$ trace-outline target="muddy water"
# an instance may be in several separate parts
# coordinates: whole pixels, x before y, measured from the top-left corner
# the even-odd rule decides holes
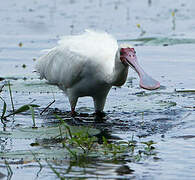
[[[30,102],[40,105],[40,108],[36,110],[36,126],[41,127],[52,127],[59,123],[51,113],[57,109],[60,113],[66,115],[69,110],[68,100],[56,87],[50,86],[39,80],[37,75],[32,71],[36,58],[40,56],[41,50],[54,47],[60,35],[80,33],[86,28],[99,29],[107,31],[117,37],[120,43],[124,42],[133,44],[136,49],[140,63],[148,73],[160,81],[162,85],[161,89],[154,91],[146,91],[138,88],[138,77],[131,69],[126,84],[121,88],[113,88],[109,94],[105,110],[108,116],[107,123],[101,126],[107,126],[109,137],[115,141],[119,138],[123,140],[128,140],[132,138],[139,142],[150,140],[155,141],[156,156],[143,159],[139,162],[122,161],[117,162],[93,161],[86,162],[85,166],[79,166],[70,163],[57,146],[50,151],[44,149],[43,154],[53,152],[58,155],[49,162],[66,177],[92,179],[130,179],[195,179],[194,171],[195,167],[194,161],[195,157],[195,133],[194,92],[175,92],[175,89],[195,89],[195,75],[194,71],[195,59],[194,51],[195,47],[194,30],[195,2],[191,1],[178,0],[150,1],[145,0],[131,1],[125,1],[121,0],[115,1],[89,0],[85,2],[75,0],[59,1],[14,1],[1,2],[0,12],[1,28],[0,41],[0,76],[11,81],[15,107],[19,107]],[[29,111],[9,118],[5,125],[1,124],[1,136],[0,140],[1,156],[6,158],[13,172],[12,179],[36,179],[53,179],[57,178],[41,156],[42,170],[36,161],[28,160],[28,150],[42,152],[43,148],[30,146],[37,140],[31,137],[26,138],[15,132],[20,128],[30,128],[32,124],[32,118]],[[91,98],[81,98],[77,108],[80,113],[93,114],[93,104]],[[2,158],[0,166],[0,179],[7,179],[8,171]],[[9,110],[11,110],[11,104],[8,89],[6,86],[1,94],[6,102]],[[54,98],[56,102],[40,117],[40,113]],[[121,174],[118,169],[125,165],[133,171]],[[84,122],[79,122],[84,126],[91,122],[91,118],[83,118]],[[14,132],[18,138],[10,135],[5,136],[5,132],[10,133]],[[141,29],[135,25],[140,24]],[[1,85],[6,81],[0,81]]]

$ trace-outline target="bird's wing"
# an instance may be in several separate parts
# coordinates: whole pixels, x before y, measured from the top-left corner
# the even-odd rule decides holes
[[[104,32],[98,32],[87,30],[86,32],[80,35],[68,36],[63,37],[58,43],[59,45],[51,50],[45,55],[40,58],[36,66],[37,71],[40,73],[41,78],[45,78],[51,83],[61,85],[63,84],[65,89],[72,86],[74,84],[79,81],[82,77],[87,75],[90,76],[90,73],[97,73],[97,77],[100,74],[104,75],[112,73],[115,61],[115,55],[118,48],[117,41],[110,35]]]
[[[79,54],[74,53],[67,49],[62,47],[56,47],[52,49],[51,49],[47,54],[39,58],[39,59],[36,65],[36,69],[42,79],[44,78],[50,82],[48,83],[55,84],[62,86],[62,84],[64,89],[68,88],[72,86],[81,79],[81,74],[82,68],[84,65],[86,61],[83,57]]]

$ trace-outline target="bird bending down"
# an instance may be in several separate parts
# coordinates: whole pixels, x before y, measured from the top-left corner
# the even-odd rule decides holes
[[[93,98],[95,111],[97,114],[103,112],[106,98],[112,86],[121,86],[126,82],[129,67],[133,68],[138,74],[140,78],[140,87],[150,90],[159,88],[161,84],[145,73],[138,63],[135,50],[127,45],[118,46],[117,41],[110,35],[104,32],[97,32],[89,30],[86,30],[86,32],[80,35],[68,36],[63,37],[58,43],[58,46],[48,50],[47,54],[39,58],[35,68],[40,75],[41,79],[45,78],[49,83],[57,85],[68,97],[70,103],[72,116],[75,114],[75,108],[79,97],[90,96]]]

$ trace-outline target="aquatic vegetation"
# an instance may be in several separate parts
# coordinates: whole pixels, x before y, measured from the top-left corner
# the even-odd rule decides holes
[[[7,110],[7,105],[5,101],[1,96],[0,98],[3,102],[3,108],[1,116],[1,121],[5,118],[6,108]]]
[[[26,111],[31,110],[32,113],[32,108],[37,107],[39,107],[39,105],[33,104],[27,104],[25,105],[24,105],[20,107],[14,111],[5,116],[5,118],[9,117],[9,116],[21,113]],[[34,115],[35,114],[31,115],[34,116]]]
[[[175,31],[176,27],[176,21],[175,12],[177,11],[172,11],[171,16],[172,14],[172,30]]]
[[[160,106],[169,108],[177,105],[177,103],[176,102],[170,101],[161,100],[156,103],[160,105]]]
[[[13,173],[13,172],[8,162],[5,160],[5,163],[7,170],[8,175],[7,173],[7,179],[10,180],[11,180]]]
[[[48,162],[47,162],[50,168],[56,175],[60,180],[65,180],[65,177],[61,176],[59,172]]]
[[[141,33],[140,31],[140,36],[142,36],[146,34],[146,32],[142,27],[140,24],[138,24],[136,25],[139,30],[140,28]]]
[[[133,162],[143,160],[141,154],[153,155],[156,153],[152,153],[155,148],[151,145],[155,144],[150,142],[140,143],[132,139],[126,142],[122,141],[116,142],[110,142],[103,136],[98,138],[102,138],[102,143],[99,142],[97,135],[101,133],[101,131],[92,127],[72,126],[69,125],[62,120],[59,125],[55,127],[40,127],[35,129],[29,128],[18,128],[12,131],[8,132],[1,132],[0,137],[4,137],[14,139],[22,139],[26,138],[35,139],[35,143],[31,143],[31,147],[43,147],[36,150],[32,151],[30,150],[23,150],[8,152],[1,152],[0,157],[8,158],[24,158],[27,160],[34,159],[35,155],[37,159],[41,159],[43,160],[49,158],[53,159],[54,158],[60,159],[65,157],[72,162],[78,162],[81,157],[86,161],[89,158],[102,159],[108,161],[118,161],[122,160],[129,161]],[[44,147],[49,147],[53,144],[50,143],[55,143],[55,149],[45,148]]]
[[[14,106],[12,94],[11,88],[10,81],[7,82],[8,85],[10,97],[12,108],[13,111],[15,111]]]
[[[1,117],[1,122],[4,123],[3,120],[4,120],[10,116],[22,113],[23,112],[25,112],[29,110],[31,111],[32,118],[33,124],[33,128],[36,128],[35,120],[35,116],[34,109],[35,107],[39,107],[39,105],[33,104],[27,104],[22,106],[15,110],[13,100],[12,92],[10,82],[8,81],[7,83],[9,91],[10,98],[12,107],[12,112],[10,113],[7,113],[7,109],[7,104],[4,99],[0,96],[0,98],[3,102],[3,107]],[[6,112],[7,114],[6,116]]]
[[[50,169],[54,172],[59,179],[66,179],[66,173],[59,170],[55,165],[50,162],[48,158],[52,159],[56,154],[60,158],[65,157],[70,160],[70,166],[75,166],[84,167],[90,162],[90,158],[93,162],[103,160],[107,162],[117,163],[122,161],[131,162],[138,162],[143,160],[149,156],[155,156],[156,154],[154,144],[157,144],[152,141],[140,142],[133,140],[134,136],[127,142],[122,141],[116,142],[111,142],[102,135],[102,143],[99,143],[97,136],[90,133],[95,132],[99,132],[93,128],[87,127],[75,127],[69,125],[62,120],[58,127],[60,127],[58,133],[59,135],[53,138],[60,138],[56,145],[58,144],[62,144],[61,150],[68,150],[63,152],[52,150],[51,149],[52,153],[47,154],[48,148],[47,149],[45,152],[44,156],[40,156],[39,151],[32,152],[34,159],[40,165],[40,171],[43,167],[42,164],[42,160],[46,159],[45,160]]]
[[[40,107],[36,105],[31,106],[33,105],[28,105],[29,110],[31,111],[33,124],[33,128],[38,128],[36,127],[35,118],[34,107]]]
[[[143,160],[148,156],[152,156],[156,154],[152,152],[156,149],[153,147],[151,142],[141,143],[134,140],[134,135],[128,142],[122,141],[110,141],[104,136],[98,136],[96,135],[101,134],[101,130],[91,127],[75,126],[71,126],[66,123],[63,118],[55,115],[58,120],[60,121],[58,125],[54,127],[36,127],[35,120],[36,115],[33,109],[39,107],[38,105],[30,103],[26,104],[11,112],[7,112],[7,105],[4,99],[0,97],[3,104],[3,108],[1,116],[2,121],[11,116],[14,115],[20,114],[24,112],[29,111],[32,117],[33,126],[29,128],[16,128],[11,131],[3,131],[0,133],[0,137],[4,138],[17,139],[37,139],[29,145],[32,147],[39,148],[34,150],[22,150],[3,152],[0,153],[0,157],[9,160],[14,158],[18,159],[23,158],[27,160],[33,159],[38,162],[41,171],[42,167],[41,161],[49,159],[60,159],[65,157],[75,164],[81,166],[83,162],[85,165],[90,158],[97,160],[101,160],[115,162],[125,161],[130,162],[135,162]],[[42,110],[41,114],[46,111],[55,101],[54,99],[47,107]],[[7,88],[9,88],[10,98],[12,97],[12,103],[13,101],[11,86]],[[56,148],[55,149],[45,148],[53,145],[50,143],[54,143]],[[49,163],[49,167],[54,171],[58,173],[53,166]]]
[[[195,44],[195,39],[191,38],[179,38],[173,37],[175,38],[171,37],[139,37],[141,38],[131,39],[123,39],[118,41],[121,42],[128,42],[132,44],[133,43],[138,46],[140,45],[144,46],[142,45],[155,46],[162,46],[160,45],[165,46],[175,45],[184,44]]]
[[[26,64],[22,64],[22,68],[26,68]]]
[[[54,102],[55,104],[55,99],[45,107],[40,113],[41,116]]]
[[[156,151],[154,153],[155,147],[151,145],[156,144],[155,142],[151,141],[142,142],[139,144],[138,142],[133,140],[133,135],[131,140],[127,142],[120,142],[116,143],[110,142],[104,137],[102,137],[103,143],[104,144],[101,144],[97,143],[96,139],[91,139],[90,142],[94,142],[92,144],[96,146],[91,146],[90,151],[88,151],[87,155],[85,150],[83,150],[83,154],[77,154],[71,150],[69,148],[70,154],[74,154],[74,159],[71,159],[71,162],[74,162],[75,165],[80,166],[84,166],[85,168],[88,159],[92,158],[94,161],[98,161],[99,159],[103,159],[108,162],[109,161],[114,162],[116,163],[121,161],[134,162],[138,162],[145,159],[148,156],[152,156],[156,155]],[[75,138],[71,138],[72,143],[74,143],[77,147],[81,147],[80,143],[84,144],[88,143],[90,137],[87,136],[87,140],[84,138],[77,140]],[[53,166],[48,162],[47,162],[50,168],[56,175],[59,179],[65,179],[64,174],[60,172]],[[146,145],[143,148],[139,145],[142,144]],[[136,147],[136,154],[134,151]],[[129,171],[132,173],[134,170]],[[139,146],[136,146],[137,142]],[[80,141],[79,143],[76,141]],[[86,148],[85,144],[84,146]],[[64,147],[67,148],[67,146]]]
[[[193,0],[185,1],[154,1],[150,0],[142,1],[128,1],[122,0],[111,1],[95,0],[81,1],[69,0],[65,2],[59,1],[20,1],[12,0],[1,4],[1,29],[0,58],[1,65],[0,84],[0,115],[1,119],[0,144],[0,154],[1,166],[0,179],[47,179],[190,179],[194,179],[194,154],[195,142],[194,133],[195,129],[194,78],[194,50],[195,46],[194,17],[195,8]],[[137,87],[137,80],[130,80],[123,88],[111,90],[106,110],[108,118],[105,123],[94,126],[91,101],[83,98],[78,105],[78,112],[86,113],[86,116],[76,116],[82,121],[75,121],[69,117],[67,105],[68,100],[62,95],[58,89],[38,79],[32,68],[40,54],[41,48],[48,49],[54,46],[61,35],[76,34],[83,31],[85,27],[107,31],[122,40],[118,43],[127,43],[137,47],[138,53],[141,57],[141,63],[146,64],[148,70],[152,69],[152,73],[158,76],[165,88],[154,92],[143,92]],[[40,107],[22,108],[24,111],[5,117],[13,112],[7,81],[10,81],[14,111],[25,105],[31,104],[40,105]],[[65,124],[58,120],[53,113],[59,114]],[[124,172],[120,167],[126,167],[133,171]],[[108,134],[102,133],[100,126],[108,130]],[[89,150],[84,141],[93,143]],[[56,97],[56,101],[52,105],[53,99],[52,92]],[[91,131],[99,133],[99,135],[91,134]],[[142,37],[142,28],[146,32]],[[158,144],[151,144],[150,139]],[[75,138],[79,138],[79,142],[75,142]],[[138,22],[141,28],[135,26]],[[138,77],[132,73],[132,78]],[[86,128],[90,132],[85,133]],[[33,126],[33,115],[35,122]],[[64,126],[68,125],[70,130]]]
[[[153,155],[151,154],[156,155],[152,153],[155,153],[152,151],[156,148],[153,146],[151,146],[157,143],[151,140],[150,141],[142,142],[141,143],[146,145],[145,149],[144,147],[145,151],[144,153],[148,155]]]
[[[195,89],[175,89],[175,92],[182,93],[195,93]]]
[[[23,43],[21,42],[19,42],[18,46],[21,47],[23,46]]]
[[[116,159],[121,158],[121,154],[124,153],[125,153],[126,147],[122,145],[121,145],[118,143],[108,143],[107,139],[104,137],[103,138],[103,144],[102,148],[103,146],[103,151],[104,155],[109,155],[111,159],[118,160]]]
[[[83,157],[84,156],[85,156],[92,151],[93,146],[95,146],[96,141],[97,143],[97,138],[91,134],[92,132],[93,131],[97,133],[100,132],[94,129],[92,130],[92,128],[80,128],[80,130],[75,132],[75,131],[71,132],[72,127],[66,124],[63,120],[63,119],[57,116],[56,116],[61,122],[61,123],[59,126],[60,136],[62,140],[62,146],[67,149],[72,156],[76,159],[78,159],[78,155],[79,157],[81,153]],[[81,151],[82,152],[78,151],[71,150],[75,148],[79,148]],[[65,127],[66,131],[64,133],[62,130],[62,126]],[[63,135],[65,134],[65,136],[63,139]]]

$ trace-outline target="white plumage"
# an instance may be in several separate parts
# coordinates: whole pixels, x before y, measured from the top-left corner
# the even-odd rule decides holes
[[[110,35],[104,32],[98,32],[86,30],[86,32],[80,35],[70,36],[65,36],[58,42],[58,46],[53,48],[48,51],[46,55],[40,57],[36,65],[36,69],[39,74],[41,78],[44,78],[49,81],[49,83],[55,84],[61,89],[65,92],[69,99],[70,104],[72,113],[74,114],[76,104],[79,97],[87,96],[91,96],[94,101],[95,111],[99,112],[103,111],[104,106],[107,95],[110,89],[113,85],[120,86],[124,84],[126,80],[128,72],[128,66],[123,63],[122,62],[120,53],[121,47],[118,47],[117,41]],[[127,46],[122,48],[128,48]]]

